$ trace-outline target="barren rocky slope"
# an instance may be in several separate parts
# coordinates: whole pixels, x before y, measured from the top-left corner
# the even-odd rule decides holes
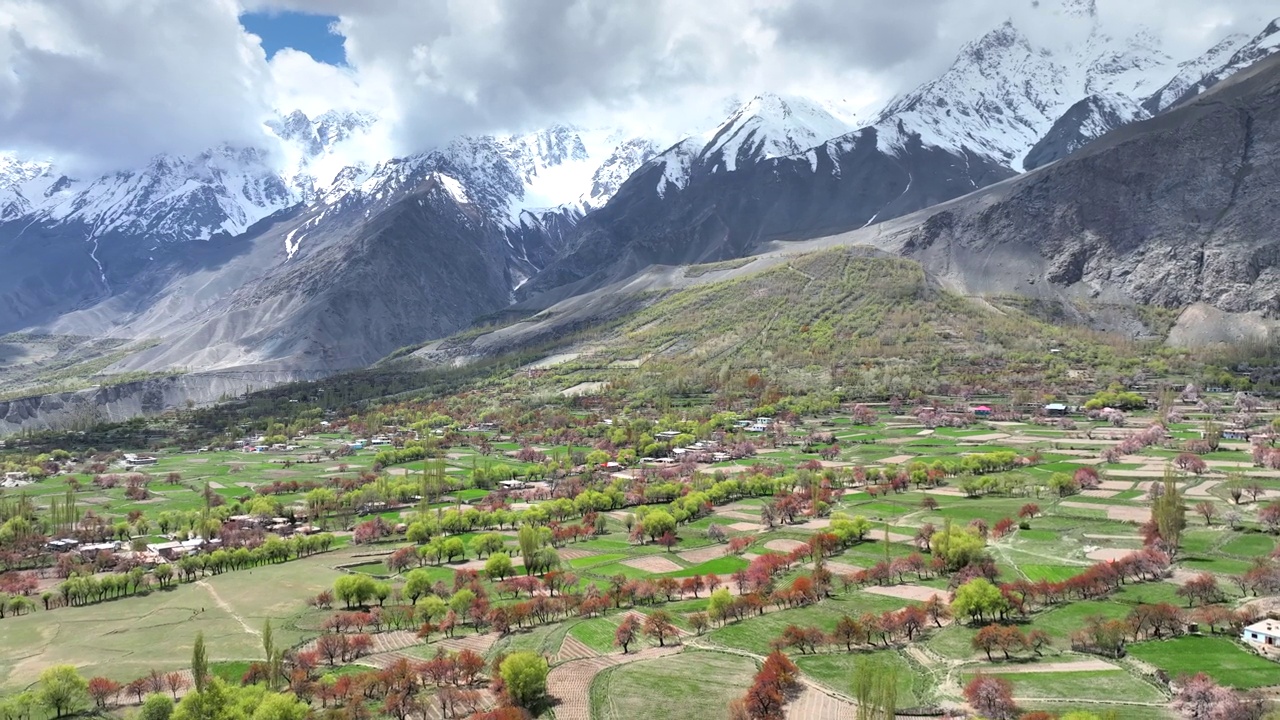
[[[972,294],[1011,293],[1068,300],[1150,304],[1178,309],[1202,302],[1229,314],[1248,314],[1240,322],[1257,329],[1280,317],[1280,208],[1275,199],[1280,176],[1280,58],[1270,59],[1224,82],[1195,101],[1153,119],[1117,130],[1066,160],[946,204],[872,228],[821,241],[869,244],[916,259],[954,288]]]

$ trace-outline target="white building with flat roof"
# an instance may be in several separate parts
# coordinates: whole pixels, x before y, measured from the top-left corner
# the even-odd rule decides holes
[[[1242,631],[1241,638],[1250,643],[1270,647],[1280,647],[1280,621],[1272,619],[1265,619],[1246,627]]]

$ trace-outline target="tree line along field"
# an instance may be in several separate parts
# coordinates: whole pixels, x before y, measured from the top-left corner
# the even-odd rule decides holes
[[[629,717],[642,707],[655,717],[679,717],[695,702],[709,713],[746,693],[766,656],[779,647],[789,654],[804,682],[789,694],[788,712],[804,715],[852,708],[858,660],[872,656],[892,669],[899,707],[961,707],[974,678],[1002,680],[1023,710],[1115,712],[1118,717],[1175,717],[1180,676],[1203,672],[1221,686],[1247,690],[1280,686],[1280,667],[1236,641],[1242,620],[1274,611],[1280,576],[1273,566],[1280,474],[1255,444],[1215,437],[1213,450],[1196,445],[1232,421],[1212,406],[1173,402],[1114,415],[1059,420],[1018,414],[992,398],[996,418],[904,401],[774,421],[766,432],[746,434],[729,415],[607,426],[590,410],[544,420],[580,429],[573,441],[453,428],[425,441],[397,441],[425,458],[382,464],[373,450],[326,455],[388,422],[332,422],[329,432],[308,432],[293,451],[272,453],[157,451],[155,464],[123,472],[106,452],[55,460],[25,450],[13,466],[56,463],[59,472],[3,494],[7,596],[31,601],[0,620],[0,687],[15,694],[36,683],[42,669],[63,663],[123,683],[152,671],[187,670],[195,631],[202,630],[220,667],[238,669],[261,659],[261,627],[270,618],[292,657],[317,650],[317,638],[369,636],[369,647],[320,663],[314,680],[433,659],[438,649],[473,649],[488,659],[529,650],[549,659],[548,691],[556,717]],[[335,536],[328,551],[232,567],[207,565],[165,584],[142,560],[143,579],[109,597],[72,603],[58,600],[66,572],[105,577],[129,561],[63,562],[31,545],[49,537],[70,487],[78,520],[123,541],[120,551],[208,530],[250,547],[271,537],[229,519],[297,514]],[[1167,479],[1179,494],[1186,521],[1157,574],[1040,597],[1026,588],[1063,585],[1154,545],[1142,527]],[[973,620],[951,605],[959,587],[982,577],[1025,602]],[[736,456],[717,462],[701,449],[674,465],[640,464],[642,451],[663,456],[701,440]],[[1123,633],[1120,652],[1099,652],[1080,635],[1111,620]],[[953,533],[976,539],[976,548],[960,566],[932,543]],[[911,631],[889,626],[932,601],[949,609]],[[143,499],[95,481],[103,475],[142,475]],[[978,636],[991,627],[1017,628],[1019,639],[984,650]],[[1171,605],[1179,616],[1154,630],[1133,618]],[[340,591],[349,578],[363,578],[369,593],[348,603]],[[638,625],[634,645],[624,654],[615,641],[629,619]],[[1260,405],[1244,410],[1264,430],[1275,413]],[[530,488],[495,490],[497,478],[531,478]],[[537,563],[543,583],[522,583],[522,562]],[[1184,588],[1204,573],[1212,588],[1191,596]],[[730,599],[711,600],[711,574]],[[519,529],[541,528],[526,548]],[[655,436],[667,428],[681,436],[660,444]],[[669,630],[645,634],[654,617]],[[621,456],[627,467],[601,468]]]

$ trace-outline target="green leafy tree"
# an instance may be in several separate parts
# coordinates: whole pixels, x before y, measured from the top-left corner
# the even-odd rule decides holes
[[[452,537],[445,540],[443,544],[442,549],[449,562],[453,561],[455,557],[460,557],[464,559],[466,554],[465,544],[461,538]]]
[[[994,619],[1006,612],[1009,608],[1007,600],[996,586],[984,578],[974,578],[957,589],[951,607],[954,616],[967,616],[979,622],[989,619]]]
[[[49,668],[42,672],[39,679],[37,694],[39,702],[57,718],[83,710],[89,703],[88,682],[80,676],[75,667],[68,665],[57,665]]]
[[[728,616],[728,611],[733,603],[732,595],[728,589],[723,587],[715,589],[711,594],[708,601],[708,614],[711,619],[723,623]]]
[[[485,575],[491,579],[501,580],[514,573],[514,567],[510,558],[506,553],[498,553],[492,554],[485,564]]]
[[[432,622],[444,616],[447,612],[449,607],[445,600],[438,596],[434,595],[427,595],[416,603],[418,612],[425,621]]]
[[[458,616],[464,616],[476,599],[475,593],[471,590],[467,588],[463,588],[454,593],[449,602],[449,606]]]
[[[954,527],[948,522],[942,531],[937,532],[930,539],[930,547],[933,554],[942,558],[946,561],[948,568],[954,570],[964,567],[980,556],[985,546],[985,542],[977,532],[971,529]]]
[[[232,692],[220,678],[207,678],[201,682],[202,688],[186,694],[174,709],[171,720],[243,720],[243,715],[234,712]]]
[[[473,547],[478,556],[492,555],[503,551],[505,547],[505,540],[503,536],[496,533],[489,533],[478,536],[473,542]]]
[[[524,560],[526,575],[531,574],[536,563],[534,556],[542,545],[537,529],[529,523],[521,526],[518,532],[517,539],[522,559]]]
[[[283,660],[283,650],[275,646],[272,626],[269,618],[265,620],[262,632],[262,640],[268,673],[268,687],[274,690],[279,686],[282,674]]]
[[[406,581],[402,591],[404,595],[409,598],[410,602],[416,603],[419,598],[430,593],[433,585],[431,577],[427,571],[420,568],[410,571],[405,577]]]
[[[645,533],[654,541],[668,533],[674,533],[676,526],[676,522],[673,516],[664,510],[654,510],[644,516],[643,523]]]
[[[511,654],[503,660],[499,667],[499,673],[504,682],[509,696],[513,703],[521,707],[532,710],[540,705],[545,699],[548,664],[545,658],[533,652],[522,651]]]
[[[859,515],[851,517],[837,512],[832,517],[829,531],[838,538],[842,545],[848,546],[863,540],[872,529],[870,521],[864,516]]]
[[[304,720],[308,717],[309,706],[292,694],[276,693],[269,693],[257,704],[252,713],[251,720]]]
[[[138,720],[170,720],[175,708],[174,701],[167,695],[160,693],[155,693],[148,696],[142,704],[137,717]]]

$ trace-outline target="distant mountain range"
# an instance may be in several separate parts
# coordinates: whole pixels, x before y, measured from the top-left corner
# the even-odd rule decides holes
[[[359,113],[284,114],[268,125],[273,140],[262,148],[220,147],[192,157],[159,155],[148,166],[87,179],[70,177],[47,163],[0,156],[0,247],[8,271],[0,276],[0,331],[85,340],[111,338],[121,341],[92,373],[169,372],[211,374],[245,373],[255,385],[368,365],[399,347],[452,333],[502,309],[535,310],[621,281],[651,267],[734,259],[789,242],[853,231],[929,208],[1096,147],[1095,139],[1184,105],[1280,51],[1280,26],[1273,22],[1256,35],[1232,35],[1194,58],[1172,58],[1149,30],[1119,37],[1107,31],[1089,0],[1041,4],[1065,28],[1055,46],[1038,44],[1009,22],[964,45],[953,64],[937,78],[889,102],[864,125],[854,122],[828,101],[763,93],[740,104],[720,124],[668,138],[562,125],[515,137],[461,137],[422,154],[395,159],[363,156],[379,120]],[[1206,277],[1155,272],[1139,261],[1124,276],[1124,299],[1175,306],[1200,300],[1223,311],[1276,314],[1264,282],[1274,264],[1264,252],[1250,290],[1206,291]],[[1151,199],[1173,213],[1220,189],[1189,178],[1184,186],[1161,185],[1160,193],[1191,195],[1172,205]],[[1102,282],[1096,274],[1062,271],[1043,275],[1051,285]],[[1109,228],[1081,225],[1071,242],[1086,245]],[[1242,162],[1243,182],[1259,173],[1254,161]],[[1021,246],[1030,254],[1045,246],[1028,238]],[[1161,230],[1175,252],[1177,230]],[[1129,244],[1151,240],[1135,227]],[[1185,224],[1204,221],[1183,213],[1172,216]],[[1142,179],[1140,162],[1127,171]]]

